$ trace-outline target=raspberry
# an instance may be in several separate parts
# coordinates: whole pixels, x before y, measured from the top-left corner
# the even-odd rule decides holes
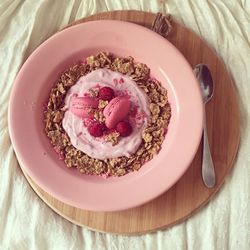
[[[100,89],[99,92],[99,98],[106,101],[109,101],[114,98],[115,94],[113,89],[109,87],[104,87]]]
[[[101,137],[106,129],[105,125],[101,123],[97,122],[94,122],[90,123],[88,127],[88,131],[90,134],[91,135],[95,137]]]
[[[132,132],[132,127],[129,123],[125,121],[123,121],[119,122],[116,126],[116,130],[119,132],[122,137],[126,137],[130,135]]]

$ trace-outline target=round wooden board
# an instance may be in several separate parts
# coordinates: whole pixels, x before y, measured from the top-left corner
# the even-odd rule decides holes
[[[206,110],[208,133],[214,162],[216,171],[217,183],[215,188],[209,189],[204,186],[201,176],[201,157],[202,147],[200,146],[194,159],[189,168],[180,180],[169,190],[161,196],[142,206],[123,211],[113,212],[99,212],[85,211],[68,205],[54,198],[40,188],[24,173],[29,183],[42,200],[46,203],[57,213],[68,220],[78,225],[87,227],[93,230],[104,232],[110,232],[118,234],[140,234],[162,229],[180,222],[189,217],[199,208],[207,203],[210,199],[220,188],[226,176],[231,169],[238,149],[240,136],[239,127],[240,121],[237,97],[234,85],[231,78],[224,65],[217,56],[212,49],[207,46],[205,42],[192,32],[179,24],[173,21],[173,30],[167,39],[172,43],[180,50],[193,67],[197,64],[201,63],[205,63],[211,70],[215,84],[215,90],[214,97],[207,106]],[[117,11],[113,12],[101,13],[80,20],[72,24],[73,25],[92,20],[107,19],[113,19],[127,21],[150,27],[155,17],[155,14],[145,12],[133,11]],[[196,114],[190,114],[191,117]]]

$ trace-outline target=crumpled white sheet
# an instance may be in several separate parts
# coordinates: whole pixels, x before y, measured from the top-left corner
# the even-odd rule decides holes
[[[111,0],[95,0],[90,1],[72,0],[0,0],[0,7],[0,144],[0,249],[57,249],[140,249],[195,249],[202,250],[219,249],[246,250],[250,249],[250,159],[249,155],[250,145],[250,21],[250,0],[244,0],[196,0],[162,1],[152,0],[125,0],[121,1]],[[167,11],[175,18],[201,35],[217,52],[226,64],[236,82],[241,108],[241,142],[239,152],[233,169],[219,193],[212,199],[210,203],[188,220],[169,229],[141,236],[119,236],[94,232],[74,225],[59,216],[40,200],[28,184],[19,167],[12,148],[8,133],[7,110],[9,95],[15,77],[23,62],[41,42],[69,23],[88,15],[103,11],[132,9],[156,12],[161,11]]]

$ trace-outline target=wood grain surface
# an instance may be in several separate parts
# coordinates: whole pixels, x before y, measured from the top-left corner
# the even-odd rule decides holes
[[[189,168],[180,180],[169,190],[161,196],[146,204],[139,207],[123,211],[113,212],[99,212],[85,211],[68,205],[54,198],[40,188],[24,173],[28,181],[40,198],[52,208],[57,213],[68,220],[78,225],[84,226],[94,230],[119,234],[140,234],[166,228],[182,221],[189,217],[208,202],[214,194],[218,192],[225,178],[231,169],[238,149],[240,136],[239,131],[239,111],[237,98],[234,85],[230,76],[223,64],[212,49],[207,46],[205,42],[192,32],[176,22],[173,22],[173,30],[167,39],[172,43],[180,50],[193,67],[199,63],[205,63],[210,68],[215,84],[215,90],[214,97],[207,106],[206,111],[209,141],[211,146],[217,179],[217,183],[215,188],[211,189],[206,188],[203,183],[201,177],[201,157],[202,147],[200,146],[196,155],[192,163]],[[150,27],[156,14],[136,11],[116,11],[114,12],[102,13],[85,18],[72,24],[73,25],[92,20],[109,19],[123,20]],[[191,116],[195,116],[194,112]]]

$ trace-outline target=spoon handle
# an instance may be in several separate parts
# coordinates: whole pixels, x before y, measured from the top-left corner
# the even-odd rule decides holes
[[[204,121],[203,146],[202,168],[202,176],[204,183],[208,188],[212,188],[215,186],[215,182],[216,182],[214,166],[213,161],[211,155],[209,143],[208,139],[207,130],[206,121]]]

